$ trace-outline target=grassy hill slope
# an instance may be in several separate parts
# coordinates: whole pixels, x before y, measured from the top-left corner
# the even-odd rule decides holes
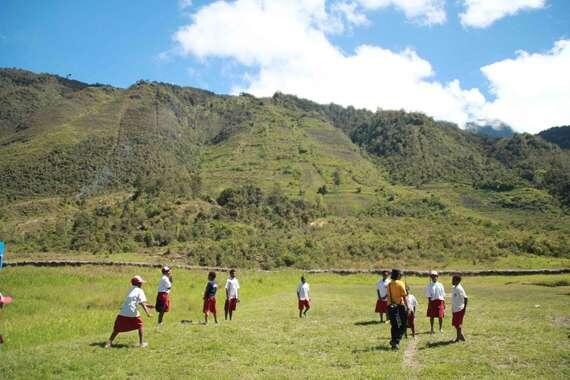
[[[99,254],[129,252],[175,255],[196,264],[262,266],[367,266],[394,260],[411,265],[437,261],[442,264],[460,262],[467,266],[482,261],[490,263],[512,256],[569,258],[570,219],[565,208],[570,204],[570,153],[535,136],[519,135],[497,140],[483,138],[419,114],[391,111],[372,112],[316,103],[282,94],[262,100],[249,95],[221,96],[202,90],[141,81],[126,89],[84,84],[43,74],[0,69],[0,126],[0,235],[15,252],[90,252]]]

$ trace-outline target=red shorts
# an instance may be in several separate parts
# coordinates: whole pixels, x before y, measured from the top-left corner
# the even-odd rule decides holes
[[[461,311],[455,312],[452,313],[452,326],[458,328],[459,328],[462,326],[465,313],[465,309],[462,309]]]
[[[216,298],[214,297],[210,297],[204,300],[203,309],[203,313],[206,314],[209,312],[213,314],[216,314]]]
[[[298,308],[299,310],[308,309],[310,308],[310,305],[309,300],[298,300]]]
[[[116,318],[114,326],[114,332],[126,332],[136,330],[143,327],[143,321],[140,316],[136,317],[130,317],[119,315]]]
[[[157,312],[169,312],[170,310],[170,300],[169,293],[165,292],[159,292],[157,295],[156,301],[155,308]]]
[[[407,327],[413,330],[415,330],[415,316],[414,312],[410,312],[409,314],[408,312],[407,323]]]
[[[427,314],[428,317],[437,318],[443,318],[445,314],[445,301],[441,300],[430,300],[428,305]]]
[[[230,299],[226,299],[225,304],[225,310],[228,310],[235,311],[237,307],[237,300],[236,298],[232,298]]]
[[[376,313],[387,313],[388,309],[388,304],[387,300],[384,300],[378,299],[376,303],[375,310]]]

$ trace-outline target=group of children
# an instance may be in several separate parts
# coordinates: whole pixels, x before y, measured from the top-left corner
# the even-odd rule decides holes
[[[415,318],[417,311],[418,301],[401,279],[402,272],[394,268],[391,274],[387,271],[382,271],[382,277],[377,284],[377,299],[375,312],[379,313],[381,323],[390,321],[392,326],[391,333],[391,346],[396,350],[399,346],[399,342],[403,335],[407,336],[407,329],[411,328],[412,336],[415,337]],[[138,330],[140,347],[145,347],[143,321],[137,308],[138,304],[150,318],[150,309],[155,308],[158,313],[158,326],[162,326],[164,313],[171,311],[170,293],[173,281],[172,270],[166,266],[162,269],[162,276],[159,283],[155,306],[148,304],[146,296],[142,288],[144,281],[140,276],[134,276],[131,280],[131,285],[120,311],[115,320],[114,328],[105,346],[110,348],[113,341],[119,333],[129,331]],[[424,289],[428,300],[427,315],[430,319],[430,333],[434,334],[434,319],[438,319],[440,332],[442,332],[445,313],[445,288],[438,280],[439,274],[435,271],[430,271],[431,282]],[[455,275],[452,279],[452,325],[456,330],[456,342],[466,341],[462,331],[463,319],[466,311],[468,300],[467,295],[461,284],[461,276]],[[203,304],[204,324],[208,323],[210,313],[217,324],[216,296],[218,288],[216,280],[216,272],[208,272],[208,278],[203,295]],[[238,293],[240,286],[234,269],[231,269],[225,285],[226,297],[224,308],[225,319],[231,319],[239,301]],[[303,275],[297,290],[299,317],[306,317],[310,307],[310,286]],[[0,294],[0,308],[2,298]]]
[[[113,330],[105,346],[107,348],[111,347],[113,341],[119,333],[137,330],[139,337],[139,343],[140,347],[146,347],[147,343],[144,340],[144,324],[137,307],[140,305],[146,314],[151,317],[150,309],[155,308],[158,314],[158,327],[162,326],[165,313],[169,312],[171,307],[170,292],[172,288],[173,277],[171,268],[165,266],[161,268],[162,276],[159,282],[158,290],[155,305],[149,304],[142,287],[145,282],[140,275],[134,276],[131,280],[131,287],[115,320]],[[213,315],[215,323],[217,323],[216,295],[218,288],[215,272],[209,272],[208,277],[208,281],[205,287],[203,295],[203,302],[204,324],[207,324],[209,314]],[[225,319],[231,319],[239,301],[238,291],[240,287],[239,282],[235,275],[235,269],[229,271],[229,277],[226,282],[225,286],[226,294],[226,299],[224,307],[225,315]]]
[[[391,343],[392,348],[397,349],[402,336],[407,336],[407,329],[411,328],[412,336],[416,336],[415,323],[418,301],[401,279],[403,273],[395,268],[391,273],[387,271],[382,271],[382,277],[376,285],[377,299],[375,310],[380,316],[381,323],[391,321]],[[131,286],[116,318],[112,332],[104,347],[110,347],[119,333],[138,330],[140,347],[148,346],[144,339],[144,324],[138,309],[139,304],[147,316],[151,316],[150,309],[155,308],[158,314],[158,326],[162,326],[164,315],[171,310],[170,294],[173,282],[172,268],[165,266],[161,268],[162,276],[159,282],[155,305],[149,304],[142,287],[145,282],[140,275],[134,276],[131,280]],[[437,271],[430,271],[431,280],[424,290],[428,300],[427,315],[430,319],[430,333],[434,334],[434,319],[438,319],[440,332],[442,332],[445,313],[445,290],[443,284],[438,281],[439,277]],[[452,280],[452,325],[456,330],[456,342],[465,341],[462,329],[464,316],[467,308],[468,300],[459,275],[453,275]],[[203,295],[203,304],[204,324],[208,323],[208,315],[212,315],[217,324],[216,296],[218,288],[214,271],[208,273],[208,278]],[[225,285],[226,297],[224,308],[225,319],[231,320],[239,302],[239,282],[236,276],[236,271],[231,269]],[[310,307],[310,286],[303,275],[297,290],[299,317],[306,317]],[[0,310],[4,305],[12,302],[12,297],[0,295]],[[3,342],[3,338],[0,334],[0,346]]]
[[[394,268],[391,274],[387,271],[382,271],[382,277],[377,284],[377,300],[375,310],[380,316],[380,321],[384,323],[384,314],[390,320],[392,327],[391,347],[395,349],[399,348],[399,342],[403,335],[407,336],[407,328],[411,329],[412,334],[415,338],[415,319],[418,303],[416,297],[411,293],[410,288],[401,281],[402,272]],[[431,282],[425,287],[425,293],[428,300],[427,315],[430,319],[430,333],[434,335],[434,319],[438,318],[440,334],[443,330],[443,321],[445,314],[445,290],[443,284],[438,281],[439,274],[435,271],[430,271]],[[452,280],[452,325],[456,330],[456,338],[454,342],[465,341],[462,329],[463,321],[468,301],[467,295],[461,284],[461,279],[460,275],[453,275]]]

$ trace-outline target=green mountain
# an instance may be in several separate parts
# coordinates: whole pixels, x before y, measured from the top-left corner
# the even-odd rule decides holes
[[[540,138],[523,134],[495,140],[464,131],[450,123],[438,122],[422,114],[399,111],[369,111],[335,105],[324,105],[278,93],[271,98],[256,98],[250,95],[222,96],[198,89],[141,81],[126,89],[81,83],[56,76],[2,68],[0,77],[0,235],[18,252],[173,252],[196,264],[280,266],[366,265],[404,257],[404,262],[417,263],[436,257],[443,261],[492,260],[511,255],[539,255],[567,257],[569,189],[570,153]],[[529,220],[544,220],[542,224],[528,225]]]
[[[538,134],[542,138],[547,141],[557,145],[563,149],[570,149],[570,126],[562,126],[558,127],[554,127],[543,131]]]

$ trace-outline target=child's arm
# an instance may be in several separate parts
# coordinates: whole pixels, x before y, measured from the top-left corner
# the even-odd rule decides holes
[[[146,303],[147,302],[144,302],[140,304],[148,317],[152,317],[149,310],[153,308],[154,308],[154,306]]]
[[[466,312],[467,307],[468,303],[468,298],[466,297],[464,297],[464,311]]]
[[[376,290],[378,299],[381,299],[380,290],[377,288]]]

